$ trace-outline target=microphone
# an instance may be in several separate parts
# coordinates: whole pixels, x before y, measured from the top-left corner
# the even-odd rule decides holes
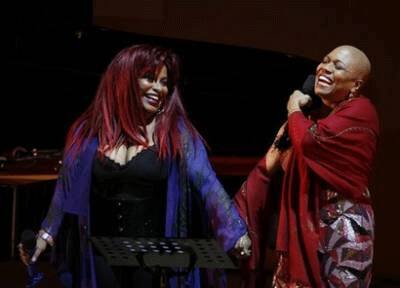
[[[36,245],[36,237],[35,233],[31,230],[24,230],[21,235],[21,243],[23,248],[28,254],[30,258],[32,257],[35,251]],[[37,286],[39,282],[43,279],[43,273],[38,271],[37,266],[37,264],[30,261],[27,267],[27,281],[26,288],[33,288]]]
[[[309,104],[301,107],[302,110],[305,115],[307,115],[311,113],[311,111],[315,110],[321,107],[322,103],[322,102],[321,98],[316,95],[314,91],[314,87],[316,78],[314,74],[310,74],[306,79],[301,89],[301,92],[310,96],[312,100]]]
[[[302,86],[301,90],[303,94],[306,94],[311,96],[312,98],[315,97],[314,89],[315,81],[315,75],[311,74],[309,75],[308,75],[305,81]]]
[[[311,101],[306,105],[301,107],[301,109],[305,115],[306,115],[310,114],[312,110],[319,108],[322,103],[321,99],[317,96],[316,96],[314,91],[315,79],[315,75],[311,74],[309,75],[308,75],[302,86],[300,90],[303,94],[307,94],[311,97]],[[291,141],[289,137],[287,126],[285,126],[285,128],[284,132],[281,137],[274,141],[274,146],[280,150],[284,150],[290,147],[291,145]]]

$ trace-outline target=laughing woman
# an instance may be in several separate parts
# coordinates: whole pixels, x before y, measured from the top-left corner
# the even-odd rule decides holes
[[[291,96],[287,104],[288,116],[288,129],[293,148],[287,164],[282,193],[280,217],[277,236],[277,249],[282,255],[275,278],[275,287],[287,287],[294,284],[301,287],[368,287],[371,282],[374,235],[374,216],[369,189],[369,185],[379,131],[378,116],[372,102],[360,93],[370,74],[370,62],[365,53],[353,46],[343,45],[334,49],[326,55],[316,69],[315,93],[321,100],[323,113],[313,119],[313,114],[309,118],[301,111],[301,106],[308,101],[309,97],[296,90]]]
[[[353,46],[345,45],[336,48],[326,55],[316,69],[316,78],[313,90],[323,103],[317,110],[307,111],[301,108],[311,100],[310,96],[298,91],[293,92],[287,104],[288,120],[279,131],[275,142],[270,148],[265,156],[250,174],[235,199],[241,215],[246,219],[253,245],[253,253],[247,264],[251,273],[247,271],[245,287],[264,287],[255,282],[263,280],[258,271],[263,260],[267,239],[274,237],[273,243],[278,255],[279,260],[273,279],[273,287],[368,287],[371,281],[374,237],[374,217],[371,198],[368,188],[379,134],[379,125],[378,116],[372,102],[360,93],[370,74],[370,63],[365,53]],[[282,184],[276,192],[270,182],[283,174]],[[284,139],[286,129],[292,144],[288,146],[279,145]],[[267,224],[272,215],[277,215],[276,226]],[[272,206],[268,203],[274,197],[279,199],[279,204]],[[273,237],[266,234],[273,230]]]

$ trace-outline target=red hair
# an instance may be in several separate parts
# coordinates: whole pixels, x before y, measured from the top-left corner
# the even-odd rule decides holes
[[[159,70],[164,64],[167,69],[169,93],[163,106],[163,112],[157,115],[154,139],[158,146],[160,158],[164,158],[168,155],[175,157],[182,154],[182,145],[178,122],[182,121],[192,136],[199,135],[188,118],[180,97],[179,81],[180,77],[180,62],[176,54],[165,48],[148,45],[136,45],[124,49],[118,53],[108,66],[101,79],[95,98],[88,108],[72,125],[67,136],[65,151],[77,155],[86,139],[94,137],[98,138],[100,151],[104,152],[122,144],[147,146],[146,132],[139,127],[146,127],[146,120],[138,84],[138,79],[148,72]]]

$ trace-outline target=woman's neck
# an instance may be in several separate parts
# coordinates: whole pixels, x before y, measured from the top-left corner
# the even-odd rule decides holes
[[[145,128],[146,136],[146,137],[148,141],[149,146],[155,145],[154,144],[154,135],[156,120],[155,116],[151,121],[151,122],[148,123]]]

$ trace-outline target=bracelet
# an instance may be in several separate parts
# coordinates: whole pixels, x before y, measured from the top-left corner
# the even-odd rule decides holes
[[[52,246],[53,244],[53,237],[48,233],[44,231],[45,232],[41,233],[39,237],[45,241]]]

